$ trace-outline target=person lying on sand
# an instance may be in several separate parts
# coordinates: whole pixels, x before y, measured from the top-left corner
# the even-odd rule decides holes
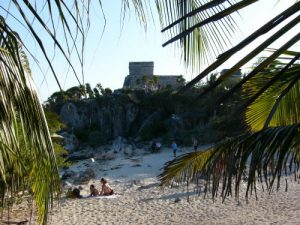
[[[71,187],[67,192],[66,195],[67,198],[82,198],[82,196],[80,194],[80,190],[78,188],[74,188],[73,191]]]
[[[110,187],[106,179],[102,178],[101,177],[101,181],[100,181],[102,185],[102,189],[100,193],[100,195],[104,195],[105,196],[109,195],[113,195],[114,193],[113,189]]]
[[[90,196],[98,196],[99,195],[99,191],[97,190],[93,184],[91,185],[90,186]]]

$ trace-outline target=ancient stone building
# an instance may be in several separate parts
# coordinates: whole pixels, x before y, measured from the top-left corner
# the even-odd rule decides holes
[[[167,86],[171,86],[172,88],[176,88],[182,85],[182,76],[176,75],[154,75],[154,62],[129,62],[129,75],[126,76],[124,81],[123,88],[126,89],[150,89],[155,90],[167,87]]]
[[[240,81],[242,78],[242,72],[240,68],[239,70],[238,70],[228,78],[231,80],[233,80]],[[220,73],[220,75],[222,75],[226,73],[226,72],[230,70],[228,69],[223,69]]]

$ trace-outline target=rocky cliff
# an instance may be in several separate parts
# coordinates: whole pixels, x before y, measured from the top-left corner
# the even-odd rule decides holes
[[[89,100],[81,101],[76,103],[72,102],[68,102],[64,104],[61,108],[60,113],[60,118],[70,129],[75,130],[99,130],[107,139],[114,138],[121,136],[126,136],[130,135],[131,127],[138,115],[139,111],[139,107],[135,104],[131,102],[126,102],[126,104],[121,104],[117,102],[112,98],[110,104],[99,104],[97,100]]]
[[[168,143],[175,139],[178,143],[185,144],[191,144],[192,137],[197,137],[200,143],[209,143],[237,132],[241,131],[241,119],[237,117],[231,117],[228,113],[215,116],[213,107],[209,107],[211,104],[211,98],[201,102],[195,102],[191,96],[177,96],[170,94],[170,92],[152,94],[136,91],[134,92],[112,94],[108,96],[102,96],[98,98],[89,99],[85,99],[77,101],[69,101],[62,103],[57,111],[61,119],[67,126],[67,132],[74,134],[79,140],[92,146],[98,146],[104,144],[119,137],[123,137],[135,141],[149,141],[157,138],[164,142]],[[234,122],[235,126],[231,126]]]

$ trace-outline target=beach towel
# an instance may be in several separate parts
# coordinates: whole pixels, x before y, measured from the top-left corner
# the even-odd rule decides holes
[[[112,199],[117,198],[122,195],[113,194],[115,195],[101,196],[97,196],[94,198],[103,199]]]
[[[86,196],[82,197],[83,199],[90,198],[105,199],[112,199],[117,198],[122,195],[116,194],[113,195],[105,196]]]

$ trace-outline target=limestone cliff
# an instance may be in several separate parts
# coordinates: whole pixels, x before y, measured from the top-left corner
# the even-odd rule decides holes
[[[195,102],[191,96],[176,96],[167,91],[153,94],[142,91],[123,91],[106,96],[101,96],[97,98],[63,102],[56,112],[60,115],[61,120],[67,125],[67,132],[74,134],[79,140],[92,146],[98,146],[120,137],[128,138],[135,141],[140,141],[159,139],[163,142],[169,143],[175,139],[179,143],[190,145],[193,137],[197,137],[200,143],[209,143],[235,134],[243,129],[242,126],[241,118],[231,116],[228,111],[220,112],[217,117],[210,97],[201,101]]]
[[[75,130],[100,130],[105,137],[109,139],[118,137],[119,136],[126,136],[130,135],[130,129],[139,112],[139,107],[135,104],[130,102],[126,102],[126,104],[119,104],[112,98],[110,104],[99,104],[97,100],[92,100],[82,101],[75,103],[71,102],[65,103],[62,107],[60,111],[60,118],[70,129]]]

